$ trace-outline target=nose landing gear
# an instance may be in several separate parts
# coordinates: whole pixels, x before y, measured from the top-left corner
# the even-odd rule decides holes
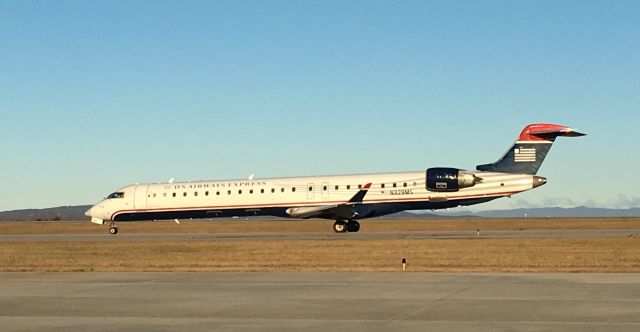
[[[354,219],[346,221],[342,220],[338,220],[334,223],[333,228],[336,233],[354,232],[358,232],[360,229],[360,225],[358,221]]]
[[[114,235],[118,233],[118,229],[116,225],[113,222],[109,224],[109,228],[108,231],[110,235]]]

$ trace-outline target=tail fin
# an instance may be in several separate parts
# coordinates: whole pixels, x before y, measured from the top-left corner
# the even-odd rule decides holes
[[[497,161],[491,164],[477,165],[476,170],[483,171],[535,175],[540,167],[556,138],[560,136],[577,137],[586,135],[572,129],[561,125],[549,124],[528,124],[522,131],[517,140],[509,150]]]

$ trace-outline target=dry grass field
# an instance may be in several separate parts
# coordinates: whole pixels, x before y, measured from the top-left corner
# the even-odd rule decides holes
[[[474,231],[478,229],[485,231],[542,230],[559,230],[640,229],[640,218],[527,218],[451,218],[449,219],[425,219],[421,220],[405,219],[394,220],[376,219],[361,221],[362,232],[427,231]],[[255,220],[245,221],[241,219],[228,220],[228,219],[203,222],[195,222],[185,221],[180,224],[165,221],[161,222],[148,222],[118,223],[118,226],[123,234],[184,233],[246,233],[293,232],[331,232],[333,221],[325,220]],[[59,234],[106,234],[106,227],[92,224],[87,221],[81,222],[0,222],[0,235]]]
[[[34,242],[0,242],[0,271],[400,271],[402,257],[408,260],[408,271],[425,271],[530,272],[640,272],[640,238],[593,238],[547,238],[402,239],[358,240],[342,239],[320,240],[286,240],[259,239],[224,241],[194,241]],[[436,220],[375,220],[362,222],[362,232],[484,230],[551,230],[640,229],[640,218],[584,219],[458,219]],[[158,222],[120,224],[121,232],[127,234],[181,232],[187,233],[262,232],[332,232],[330,221],[236,221],[229,221],[170,223]],[[0,234],[81,234],[100,233],[107,237],[106,228],[86,223],[0,223]]]

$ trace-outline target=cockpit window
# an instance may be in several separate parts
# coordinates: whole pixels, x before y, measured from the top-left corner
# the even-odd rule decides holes
[[[115,192],[111,194],[106,198],[109,199],[124,198],[124,192]]]

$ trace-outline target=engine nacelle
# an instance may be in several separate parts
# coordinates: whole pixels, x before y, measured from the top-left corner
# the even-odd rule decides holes
[[[426,187],[429,191],[444,192],[448,192],[457,191],[463,188],[473,187],[477,183],[481,182],[482,179],[467,171],[454,168],[446,168],[443,167],[439,168],[429,168],[426,172]]]

